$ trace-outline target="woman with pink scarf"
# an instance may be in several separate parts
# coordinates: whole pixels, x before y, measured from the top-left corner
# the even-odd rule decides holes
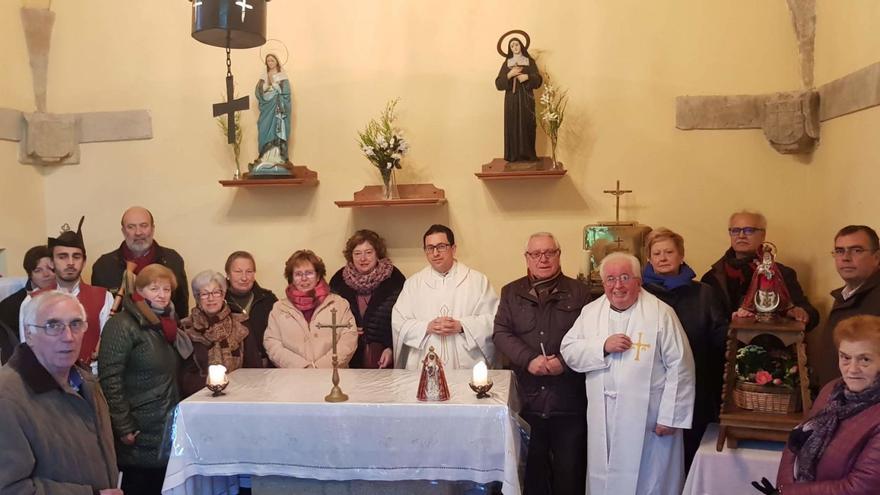
[[[385,242],[378,234],[370,230],[358,230],[347,242],[343,253],[348,263],[335,273],[330,282],[331,290],[346,299],[353,310],[357,326],[358,340],[357,350],[350,364],[351,368],[393,368],[391,321],[392,309],[402,289],[405,279],[404,275],[388,260]]]
[[[330,329],[318,327],[332,323],[332,310],[336,309],[336,324],[341,325],[350,324],[348,328],[339,328],[337,348],[339,367],[347,367],[357,347],[357,330],[349,304],[344,298],[332,293],[325,279],[326,269],[323,261],[310,250],[298,250],[286,261],[284,274],[289,284],[285,292],[287,296],[276,302],[269,316],[268,326],[264,335],[264,345],[270,360],[279,368],[332,368],[332,334]]]

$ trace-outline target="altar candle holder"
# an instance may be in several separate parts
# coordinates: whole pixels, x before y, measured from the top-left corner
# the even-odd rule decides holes
[[[212,397],[217,397],[223,395],[225,395],[223,391],[229,384],[225,366],[221,365],[211,365],[208,369],[208,374],[206,386],[208,389],[212,391]]]
[[[493,384],[492,380],[487,382],[487,383],[479,385],[469,382],[469,386],[476,394],[476,398],[479,399],[487,398],[492,395],[487,392],[492,388]]]
[[[207,388],[212,392],[212,397],[218,397],[226,394],[222,391],[228,386],[228,379],[220,384],[207,384]]]

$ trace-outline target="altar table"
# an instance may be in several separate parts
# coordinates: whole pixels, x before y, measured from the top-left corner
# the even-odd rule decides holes
[[[416,398],[419,372],[403,370],[340,370],[341,387],[349,396],[348,402],[328,403],[323,400],[331,387],[331,370],[241,369],[231,373],[225,395],[214,398],[205,388],[179,404],[173,423],[171,453],[163,489],[163,495],[215,495],[238,492],[238,475],[277,476],[323,480],[399,481],[404,480],[468,480],[482,484],[500,480],[505,495],[521,494],[519,468],[523,453],[522,433],[525,423],[519,418],[514,377],[508,370],[489,370],[489,377],[494,383],[489,399],[477,399],[466,383],[471,379],[471,370],[446,370],[451,397],[447,402],[419,402]]]
[[[688,475],[682,495],[739,495],[760,494],[750,485],[751,481],[758,481],[764,476],[775,485],[777,472],[784,444],[776,442],[740,440],[738,449],[725,448],[722,452],[715,451],[718,434],[718,424],[710,424],[705,433]]]

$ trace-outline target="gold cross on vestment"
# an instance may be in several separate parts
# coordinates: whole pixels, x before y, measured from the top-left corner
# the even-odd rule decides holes
[[[605,190],[602,192],[612,195],[616,197],[616,210],[615,223],[618,224],[620,223],[619,218],[620,198],[623,194],[634,192],[631,190],[620,190],[620,182],[618,179],[616,182],[616,190]]]
[[[640,361],[640,353],[643,348],[646,350],[651,347],[650,344],[644,343],[642,340],[643,333],[639,331],[639,337],[638,342],[633,343],[632,346],[635,347],[636,352],[635,361]]]

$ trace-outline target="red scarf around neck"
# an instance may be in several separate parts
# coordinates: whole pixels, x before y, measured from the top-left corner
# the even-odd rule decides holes
[[[138,293],[133,293],[132,299],[147,319],[152,323],[157,319],[165,339],[169,343],[174,343],[176,339],[178,329],[176,320],[173,316],[173,312],[169,306],[163,314],[158,314],[153,308],[151,303]]]
[[[155,242],[154,241],[146,252],[139,256],[129,249],[124,241],[121,246],[122,254],[123,258],[126,262],[134,264],[133,274],[138,274],[145,267],[155,262],[157,251]]]
[[[286,295],[289,301],[300,311],[306,311],[313,310],[322,303],[330,292],[329,286],[322,278],[313,290],[305,292],[297,290],[293,284],[289,285],[286,290]]]

